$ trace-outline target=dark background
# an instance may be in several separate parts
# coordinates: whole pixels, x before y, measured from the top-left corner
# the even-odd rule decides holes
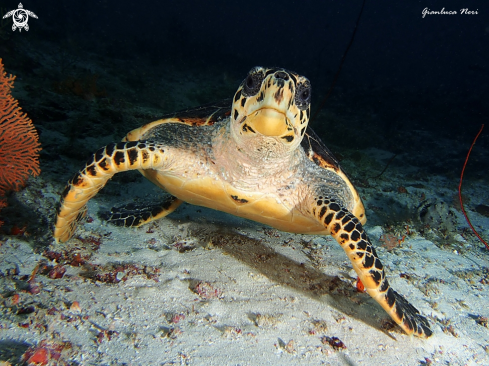
[[[221,1],[61,1],[24,1],[24,8],[34,11],[40,18],[29,23],[36,36],[49,37],[59,42],[74,42],[80,47],[101,52],[118,57],[147,57],[157,64],[160,59],[170,59],[174,62],[212,64],[243,73],[256,64],[279,66],[294,70],[311,78],[332,78],[350,38],[363,1],[291,1],[269,2],[250,0],[243,2]],[[487,87],[487,67],[489,63],[489,5],[480,2],[451,0],[395,2],[385,0],[367,1],[355,41],[345,64],[341,80],[346,83],[374,86],[403,85],[411,87],[442,86],[468,92]],[[461,8],[478,11],[479,15],[427,15],[423,20],[421,11],[425,8],[432,10],[455,10],[459,12]],[[11,1],[10,7],[18,5],[16,1]]]
[[[236,1],[83,1],[25,0],[22,4],[40,18],[29,20],[30,32],[16,32],[0,48],[5,65],[15,72],[21,61],[19,47],[39,50],[49,42],[72,53],[94,53],[107,58],[132,61],[134,69],[126,73],[143,74],[137,63],[144,62],[164,74],[169,64],[193,71],[193,75],[211,75],[223,72],[229,73],[234,90],[252,66],[281,66],[296,71],[310,78],[313,88],[313,113],[317,108],[330,86],[353,32],[363,1]],[[333,94],[312,124],[328,146],[370,147],[374,146],[395,152],[423,152],[413,160],[423,163],[423,159],[441,159],[434,143],[442,138],[450,138],[449,144],[460,144],[465,152],[489,113],[489,3],[469,1],[407,1],[367,0],[354,41],[345,61]],[[424,8],[434,11],[457,11],[458,15],[421,15]],[[5,11],[17,8],[18,1],[2,1],[0,7]],[[329,112],[346,117],[347,123],[334,121],[326,116]],[[489,127],[477,144],[488,146]],[[459,14],[463,7],[479,13],[475,15]],[[456,164],[461,164],[466,155],[457,151]],[[29,77],[29,68],[36,69],[27,64],[22,72],[25,78]],[[419,131],[429,131],[429,136],[420,136]],[[222,81],[216,77],[215,82],[217,88]],[[452,170],[451,162],[442,165]],[[207,102],[211,102],[214,96],[209,94]],[[485,160],[484,155],[475,158]]]

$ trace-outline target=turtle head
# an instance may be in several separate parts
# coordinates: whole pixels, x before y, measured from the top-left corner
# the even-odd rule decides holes
[[[300,143],[306,130],[310,115],[311,88],[309,79],[284,69],[255,67],[249,73],[238,89],[234,97],[231,118],[231,131],[238,145],[254,148],[262,146],[264,142],[272,149],[276,149],[276,153],[295,150]]]

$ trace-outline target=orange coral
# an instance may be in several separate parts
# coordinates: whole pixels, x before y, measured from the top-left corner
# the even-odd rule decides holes
[[[38,139],[38,135],[31,121],[18,105],[18,101],[11,96],[11,90],[15,77],[14,75],[7,76],[2,63],[2,59],[0,59],[0,208],[5,206],[5,201],[4,196],[6,191],[12,190],[16,191],[23,187],[29,175],[37,176],[40,172],[39,163],[39,152],[41,149]]]

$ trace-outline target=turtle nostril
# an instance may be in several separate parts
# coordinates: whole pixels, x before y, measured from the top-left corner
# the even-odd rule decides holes
[[[274,74],[275,78],[284,80],[285,81],[289,80],[289,78],[288,74],[282,71],[278,71]]]

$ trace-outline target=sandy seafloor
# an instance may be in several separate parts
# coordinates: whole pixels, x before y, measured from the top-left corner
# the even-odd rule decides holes
[[[410,228],[410,234],[398,232],[406,237],[401,246],[387,252],[379,240],[385,229],[379,225],[366,227],[386,268],[391,285],[428,317],[434,333],[428,340],[409,337],[389,322],[386,314],[368,295],[355,291],[355,275],[344,253],[332,238],[283,233],[246,220],[189,205],[182,206],[172,215],[148,226],[135,229],[104,225],[95,214],[98,210],[143,191],[147,198],[160,194],[148,182],[141,182],[112,188],[120,188],[122,197],[109,199],[101,195],[89,202],[89,216],[94,220],[81,226],[74,239],[65,244],[50,245],[50,250],[62,253],[66,250],[87,256],[87,265],[80,267],[65,265],[66,273],[61,279],[51,279],[48,274],[38,274],[28,285],[27,278],[39,263],[53,265],[29,237],[4,236],[0,249],[2,301],[0,324],[0,359],[14,361],[30,346],[45,340],[70,344],[63,356],[69,364],[106,365],[165,365],[169,364],[202,365],[428,365],[489,365],[489,330],[481,317],[489,317],[487,256],[486,249],[469,235],[469,241],[456,234],[453,243],[441,247],[425,237],[436,234],[427,229],[424,236]],[[52,210],[62,185],[55,186],[39,178],[32,180],[27,189],[15,195],[25,209],[42,216]],[[387,203],[391,195],[408,206],[422,188],[410,188],[410,181],[402,180],[408,192],[400,195],[397,191],[382,193]],[[448,184],[433,177],[425,183],[424,194],[433,198],[449,191]],[[347,348],[337,351],[323,341],[325,337],[338,337]],[[489,219],[470,211],[475,227],[489,227]],[[387,176],[372,185],[377,188],[400,184]],[[452,208],[454,228],[464,228],[464,219]],[[93,279],[96,273],[106,275],[111,272],[117,278],[107,283]],[[30,314],[17,315],[19,309],[33,307]],[[365,151],[366,156],[379,157],[379,151]],[[14,294],[20,294],[18,305],[12,303]],[[31,294],[33,285],[39,287],[40,293]],[[366,197],[374,188],[361,190]],[[476,194],[475,188],[466,194]],[[480,233],[487,236],[487,228]],[[76,301],[80,309],[71,305]]]
[[[168,217],[141,228],[120,228],[105,224],[96,213],[130,201],[143,202],[160,200],[163,194],[136,173],[112,180],[100,194],[89,202],[89,220],[79,227],[73,239],[64,244],[54,245],[50,231],[56,204],[67,180],[84,165],[72,157],[83,147],[80,155],[123,137],[124,132],[113,130],[99,138],[90,137],[71,141],[56,128],[66,121],[40,125],[43,148],[41,177],[30,179],[26,189],[11,196],[1,216],[5,221],[0,243],[0,359],[17,365],[24,351],[44,341],[63,350],[57,364],[92,365],[484,365],[489,365],[489,288],[488,251],[470,232],[457,204],[458,165],[450,178],[435,171],[429,173],[410,163],[417,158],[406,153],[398,155],[379,179],[365,179],[379,174],[392,156],[391,152],[377,148],[342,147],[343,167],[352,177],[366,205],[368,221],[366,229],[385,267],[391,285],[427,316],[434,333],[428,340],[409,337],[391,323],[386,313],[366,294],[355,291],[356,277],[343,251],[332,238],[291,234],[277,231],[256,223],[214,211],[185,204]],[[473,208],[488,201],[487,178],[482,174],[469,176],[463,184],[467,211],[482,237],[489,238],[489,218]],[[437,155],[424,156],[425,162],[445,156],[443,148],[463,158],[470,142],[455,144],[437,137]],[[75,96],[61,96],[51,91],[44,95],[63,110],[63,98],[71,98],[69,103],[95,106],[98,100],[84,101]],[[383,234],[405,239],[401,244],[387,249]],[[26,81],[18,79],[17,98],[26,100]],[[335,349],[327,342],[327,337],[340,339],[345,348]],[[76,115],[68,114],[81,128],[90,122]],[[25,225],[27,232],[12,236],[12,227]],[[420,141],[432,141],[434,137],[417,130]],[[58,151],[61,145],[72,155],[68,158]],[[61,278],[54,278],[59,271],[61,265],[66,271]],[[143,113],[136,122],[152,120]],[[132,98],[136,111],[139,102]],[[29,278],[37,266],[37,275]]]

